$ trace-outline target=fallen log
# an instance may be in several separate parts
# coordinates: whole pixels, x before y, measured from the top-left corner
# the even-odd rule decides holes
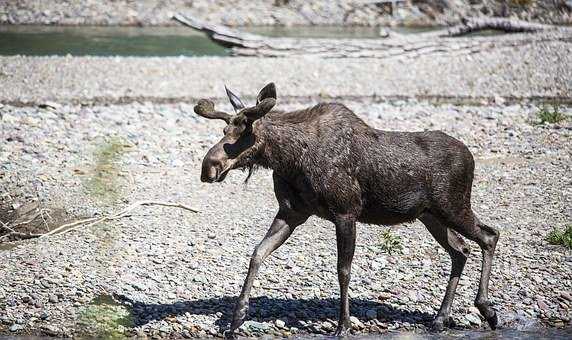
[[[447,32],[449,36],[456,37],[461,36],[480,31],[487,30],[496,30],[508,33],[535,32],[548,29],[554,29],[554,26],[535,23],[520,20],[492,17],[494,18],[463,18],[461,24],[449,28]]]
[[[367,57],[376,58],[387,58],[400,57],[413,58],[422,55],[445,53],[452,54],[461,54],[474,53],[494,47],[520,46],[541,41],[572,41],[572,29],[563,27],[539,30],[535,34],[525,33],[495,36],[459,37],[451,37],[448,30],[410,35],[391,34],[385,39],[356,39],[276,38],[247,33],[232,29],[225,26],[211,24],[189,15],[179,13],[175,15],[174,19],[186,26],[206,33],[213,42],[231,49],[231,54],[237,56],[257,56],[276,57],[310,55],[321,57],[336,58],[344,57],[359,58]]]

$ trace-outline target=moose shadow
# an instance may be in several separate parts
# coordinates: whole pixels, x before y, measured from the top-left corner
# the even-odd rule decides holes
[[[262,296],[250,298],[248,320],[263,322],[272,322],[279,319],[285,322],[286,326],[301,328],[306,327],[300,322],[309,323],[330,320],[337,322],[339,303],[339,299],[330,298],[296,299],[272,298]],[[178,302],[171,304],[149,304],[133,300],[125,296],[117,294],[113,296],[115,300],[126,305],[130,306],[135,327],[141,326],[155,320],[161,320],[167,317],[180,315],[188,313],[192,315],[217,315],[218,319],[214,324],[222,331],[228,329],[232,318],[233,309],[236,297],[225,296],[221,297]],[[390,305],[370,300],[355,298],[351,300],[351,314],[360,318],[365,316],[366,311],[371,310],[377,311],[377,320],[390,323],[396,321],[429,326],[433,319],[433,315],[424,312],[403,310]]]

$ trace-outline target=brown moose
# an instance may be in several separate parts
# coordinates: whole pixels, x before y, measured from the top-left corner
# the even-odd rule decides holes
[[[392,225],[419,219],[451,257],[452,267],[444,299],[433,325],[440,331],[448,322],[455,291],[470,249],[460,236],[476,242],[482,250],[482,270],[475,305],[493,330],[497,324],[497,317],[488,300],[488,286],[494,252],[500,232],[478,220],[471,208],[471,193],[474,171],[474,161],[471,153],[463,143],[440,131],[410,132],[398,132],[377,130],[367,125],[344,105],[335,103],[322,103],[306,109],[289,112],[272,110],[276,103],[276,87],[271,82],[261,90],[253,107],[246,107],[238,97],[227,89],[227,94],[237,114],[233,115],[215,110],[212,101],[202,99],[195,107],[195,112],[203,117],[225,120],[224,137],[210,149],[203,159],[201,177],[202,182],[222,182],[230,170],[239,168],[252,170],[256,165],[273,170],[274,191],[279,204],[279,209],[266,235],[254,250],[247,275],[235,308],[228,336],[233,336],[236,329],[242,324],[247,313],[250,292],[260,266],[264,259],[287,240],[294,230],[314,214],[335,224],[337,245],[337,267],[341,298],[338,328],[334,335],[344,335],[351,328],[348,295],[348,288],[356,237],[356,222],[381,225]]]

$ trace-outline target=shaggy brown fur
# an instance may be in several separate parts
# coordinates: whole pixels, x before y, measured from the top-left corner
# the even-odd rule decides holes
[[[469,250],[461,235],[477,242],[483,251],[483,265],[480,284],[475,304],[493,329],[497,323],[497,315],[488,302],[488,284],[493,255],[499,234],[496,230],[480,222],[473,213],[470,202],[474,168],[473,156],[462,142],[439,131],[415,132],[394,132],[377,130],[370,127],[345,106],[337,103],[324,103],[302,110],[287,112],[272,111],[277,96],[274,84],[269,84],[259,94],[256,107],[245,108],[239,98],[227,90],[230,99],[239,113],[233,116],[215,111],[212,103],[202,100],[194,111],[208,118],[222,119],[228,122],[223,139],[211,148],[203,160],[201,179],[207,182],[222,181],[231,169],[261,166],[273,170],[274,188],[280,208],[267,234],[254,251],[248,274],[236,307],[229,336],[240,326],[246,315],[251,287],[262,261],[288,238],[297,226],[314,214],[335,223],[338,252],[338,276],[341,293],[340,316],[337,335],[344,334],[350,327],[348,289],[352,261],[355,245],[355,221],[380,225],[390,225],[420,219],[439,243],[447,250],[452,260],[452,270],[444,300],[434,322],[436,329],[442,329],[448,321],[455,290]]]

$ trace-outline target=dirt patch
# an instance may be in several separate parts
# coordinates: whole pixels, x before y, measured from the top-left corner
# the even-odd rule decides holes
[[[8,193],[0,197],[0,250],[9,249],[16,245],[7,243],[32,238],[50,231],[72,220],[74,218],[68,214],[65,209],[44,204],[37,200],[33,199],[24,200],[21,198],[12,196]]]

